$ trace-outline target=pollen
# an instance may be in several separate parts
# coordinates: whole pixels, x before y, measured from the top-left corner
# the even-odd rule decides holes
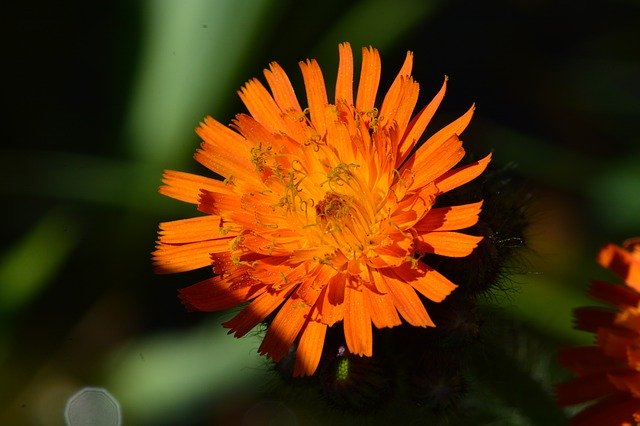
[[[322,221],[339,221],[348,215],[351,209],[352,198],[332,192],[327,192],[323,199],[319,201],[315,208],[317,217]]]

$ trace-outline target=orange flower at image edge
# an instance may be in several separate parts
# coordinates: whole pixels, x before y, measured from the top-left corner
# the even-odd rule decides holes
[[[575,311],[576,328],[595,333],[596,341],[594,346],[561,348],[559,355],[560,363],[579,377],[557,386],[557,400],[562,407],[592,401],[596,401],[571,419],[574,425],[625,425],[640,421],[640,237],[625,241],[622,247],[612,244],[607,245],[599,252],[598,263],[612,271],[624,280],[625,286],[598,281],[592,281],[588,291],[590,296],[615,307],[611,309],[591,307],[580,308]]]
[[[327,328],[342,321],[346,346],[351,353],[372,357],[372,328],[395,327],[403,320],[416,327],[434,327],[419,295],[440,303],[457,286],[419,259],[425,253],[461,258],[470,254],[482,238],[455,231],[475,225],[483,202],[433,209],[437,197],[481,175],[491,157],[453,169],[465,154],[459,136],[470,121],[474,108],[433,135],[411,155],[443,97],[447,80],[433,100],[412,118],[420,87],[411,76],[413,56],[410,52],[379,107],[375,105],[382,65],[377,49],[364,48],[357,93],[353,92],[353,59],[350,44],[339,45],[339,62],[334,103],[329,102],[321,69],[315,59],[300,63],[309,107],[303,110],[283,69],[274,62],[264,72],[270,91],[254,78],[238,92],[250,114],[238,114],[229,128],[208,116],[196,130],[203,142],[194,159],[222,177],[223,181],[182,172],[166,171],[160,193],[194,205],[205,215],[161,224],[157,249],[153,255],[159,273],[174,273],[212,266],[216,276],[180,290],[180,298],[190,310],[219,311],[250,301],[242,311],[224,325],[239,338],[276,311],[258,351],[279,362],[292,346],[296,347],[295,376],[312,375],[319,364]]]

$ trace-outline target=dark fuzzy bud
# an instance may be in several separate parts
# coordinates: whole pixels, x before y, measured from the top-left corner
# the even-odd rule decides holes
[[[433,411],[440,412],[451,409],[457,404],[467,391],[467,383],[461,370],[459,358],[446,353],[435,351],[431,351],[422,357],[411,370],[409,378],[409,394],[416,403]]]
[[[386,368],[383,360],[379,357],[362,357],[349,353],[344,343],[333,347],[333,351],[323,363],[318,375],[323,395],[333,404],[341,408],[359,411],[378,406],[380,402],[389,397],[395,374]]]
[[[477,224],[464,232],[484,237],[477,247],[469,256],[462,258],[449,258],[431,255],[426,255],[424,261],[460,286],[456,291],[471,296],[484,294],[498,285],[506,265],[511,259],[516,250],[523,248],[526,244],[525,231],[529,224],[528,213],[531,196],[530,188],[509,167],[498,170],[488,170],[483,178],[469,184],[442,197],[442,205],[454,205],[474,202],[480,199],[484,200],[482,210]]]
[[[429,309],[432,313],[432,317],[436,324],[432,332],[433,336],[431,338],[438,346],[450,349],[455,349],[465,347],[477,342],[480,332],[482,321],[475,302],[459,296],[454,293],[446,300],[439,304],[435,304]]]

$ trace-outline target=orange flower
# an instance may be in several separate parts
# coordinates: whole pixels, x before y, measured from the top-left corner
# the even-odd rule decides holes
[[[437,197],[481,175],[491,157],[453,169],[465,154],[459,136],[471,119],[473,109],[432,136],[411,155],[444,95],[446,82],[433,100],[412,119],[420,88],[411,76],[413,55],[409,53],[379,108],[375,104],[381,70],[380,54],[373,48],[363,49],[362,69],[356,95],[353,90],[353,59],[350,44],[339,45],[339,65],[333,105],[329,102],[322,73],[315,59],[300,63],[309,107],[302,109],[284,70],[275,62],[264,72],[270,91],[254,78],[238,92],[250,115],[238,114],[229,129],[209,116],[196,130],[203,142],[194,159],[223,177],[224,181],[176,171],[166,171],[160,193],[196,205],[205,216],[162,223],[154,261],[160,273],[174,273],[212,266],[217,276],[180,290],[181,301],[191,310],[217,311],[251,301],[238,315],[224,324],[239,338],[276,311],[259,351],[279,362],[292,346],[297,346],[294,376],[313,375],[319,362],[327,329],[342,320],[348,351],[359,355],[372,356],[372,324],[378,328],[398,326],[403,319],[414,326],[434,327],[418,293],[432,301],[440,302],[457,286],[419,259],[425,252],[458,258],[470,254],[482,238],[454,232],[476,224],[482,203],[433,208]]]
[[[589,290],[590,296],[617,308],[611,309],[588,307],[575,310],[576,328],[596,333],[596,346],[561,348],[559,355],[560,363],[579,377],[557,386],[557,398],[559,405],[566,406],[595,400],[597,401],[572,418],[572,425],[626,425],[640,420],[640,238],[626,240],[622,248],[610,243],[599,252],[598,261],[603,267],[608,268],[624,280],[626,286],[611,284],[599,281],[592,281]]]

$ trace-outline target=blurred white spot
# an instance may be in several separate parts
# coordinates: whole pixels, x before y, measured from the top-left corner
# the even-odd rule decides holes
[[[82,389],[69,398],[66,405],[65,412],[65,418],[67,426],[120,426],[122,423],[120,406],[116,399],[108,392],[102,388],[87,387]]]

